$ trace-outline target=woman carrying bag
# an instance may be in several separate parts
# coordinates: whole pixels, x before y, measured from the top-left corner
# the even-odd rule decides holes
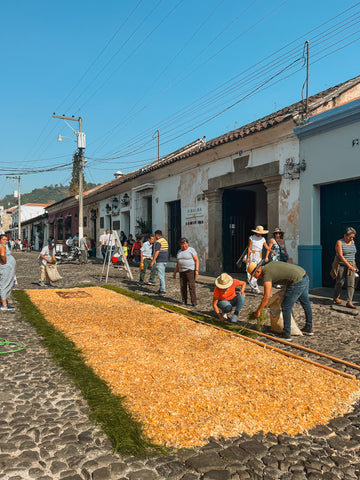
[[[284,233],[279,227],[275,227],[273,234],[273,238],[270,239],[269,244],[269,248],[275,252],[274,254],[271,254],[271,261],[277,261],[288,262],[288,256],[285,243],[284,237]],[[270,251],[267,251],[265,261],[268,261],[268,258]]]
[[[347,300],[346,307],[353,309],[358,308],[353,305],[352,300],[354,294],[356,273],[358,270],[356,266],[355,259],[356,252],[357,252],[354,240],[357,231],[352,227],[348,227],[343,238],[337,241],[335,246],[337,263],[336,281],[334,291],[334,303],[339,305],[342,303],[339,297],[346,278],[347,294]]]

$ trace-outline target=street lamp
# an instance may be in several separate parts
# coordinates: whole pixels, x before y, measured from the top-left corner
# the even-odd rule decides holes
[[[86,147],[86,138],[85,134],[82,130],[82,118],[80,117],[77,118],[73,117],[58,116],[54,113],[52,118],[58,118],[64,120],[67,125],[71,128],[77,137],[77,145],[79,152],[80,159],[79,168],[80,166],[79,173],[79,224],[78,229],[79,239],[83,237],[83,169],[85,166],[86,161],[84,158],[84,151]],[[71,121],[77,121],[79,125],[79,130],[76,132],[66,120]],[[57,141],[61,142],[63,138],[70,138],[59,135]]]

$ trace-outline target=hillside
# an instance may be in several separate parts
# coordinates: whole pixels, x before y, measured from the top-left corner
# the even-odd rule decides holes
[[[56,185],[45,186],[41,188],[37,188],[28,193],[21,194],[21,204],[31,203],[48,204],[52,203],[57,202],[68,196],[69,186],[60,185],[56,184]],[[7,195],[0,200],[0,204],[6,209],[16,205],[18,200],[12,195]],[[97,185],[93,183],[87,183],[87,189],[91,189]]]

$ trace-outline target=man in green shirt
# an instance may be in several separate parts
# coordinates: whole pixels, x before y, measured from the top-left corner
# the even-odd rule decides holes
[[[272,285],[285,285],[286,289],[282,303],[282,311],[284,323],[284,327],[282,335],[286,340],[291,341],[291,311],[294,304],[298,299],[304,310],[306,319],[305,327],[302,329],[303,335],[313,335],[312,324],[312,311],[309,298],[309,279],[304,269],[299,266],[283,262],[272,262],[263,266],[258,265],[256,262],[251,262],[246,271],[253,277],[263,279],[264,294],[261,302],[255,313],[255,317],[259,317],[262,310],[267,304],[270,298]]]

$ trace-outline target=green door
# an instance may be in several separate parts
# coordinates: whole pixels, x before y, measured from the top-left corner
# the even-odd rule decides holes
[[[351,226],[355,228],[357,232],[355,239],[355,243],[358,251],[357,258],[357,264],[359,267],[360,253],[360,180],[353,180],[351,181],[334,183],[320,187],[321,238],[322,252],[322,281],[323,285],[329,287],[334,286],[334,281],[329,274],[335,253],[335,244],[337,240],[343,237],[344,232],[347,227]]]
[[[176,257],[177,253],[180,248],[181,228],[181,204],[180,199],[176,201],[170,202],[168,204],[168,236],[167,240],[169,245],[169,251],[168,249],[169,257]]]
[[[222,234],[223,244],[223,270],[226,272],[237,272],[236,262],[248,244],[248,239],[254,226],[256,206],[256,193],[251,191],[243,190],[234,190],[230,189],[224,191],[223,198],[223,230]]]

